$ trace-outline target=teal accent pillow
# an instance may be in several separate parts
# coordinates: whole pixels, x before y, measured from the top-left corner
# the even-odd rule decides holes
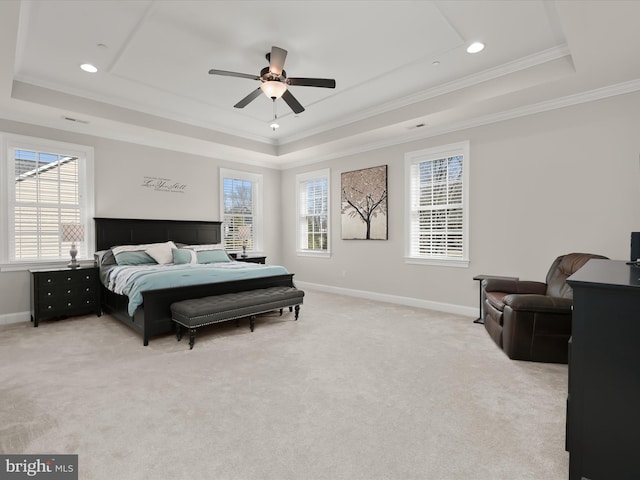
[[[158,263],[149,255],[143,251],[124,251],[119,253],[115,254],[115,260],[118,265],[137,265],[154,264]]]
[[[198,251],[196,252],[198,263],[203,264],[214,263],[227,262],[231,261],[228,255],[225,250],[219,249],[214,250]]]
[[[173,257],[173,264],[182,264],[197,263],[197,259],[194,251],[187,249],[172,249]]]

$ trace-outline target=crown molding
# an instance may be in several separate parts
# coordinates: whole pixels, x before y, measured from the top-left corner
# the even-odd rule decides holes
[[[278,143],[281,145],[302,140],[311,136],[323,133],[328,130],[333,129],[368,119],[368,118],[424,101],[446,94],[474,86],[478,84],[562,58],[571,55],[567,44],[551,48],[487,70],[471,75],[389,102],[384,103],[360,112],[356,115],[345,117],[340,121],[330,125],[326,124],[307,131],[303,134],[299,134],[284,138]]]
[[[435,127],[416,130],[410,133],[392,138],[360,145],[338,151],[306,161],[304,160],[288,163],[283,170],[335,159],[384,148],[423,139],[430,138],[440,135],[526,116],[599,100],[638,91],[640,90],[640,78],[617,84],[537,103],[465,120],[452,123],[442,127]]]

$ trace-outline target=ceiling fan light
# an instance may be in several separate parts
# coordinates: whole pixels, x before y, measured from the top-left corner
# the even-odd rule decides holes
[[[281,97],[287,89],[286,84],[278,81],[267,81],[262,83],[260,87],[263,92],[267,97],[272,99]]]
[[[274,131],[281,126],[274,120],[270,125],[270,128]]]

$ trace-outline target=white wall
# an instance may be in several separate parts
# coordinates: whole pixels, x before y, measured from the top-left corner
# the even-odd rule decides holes
[[[542,281],[555,256],[573,251],[592,252],[618,259],[628,259],[630,231],[640,231],[640,93],[629,94],[341,158],[312,165],[280,171],[233,164],[220,160],[0,120],[0,131],[94,146],[96,165],[96,216],[219,220],[218,173],[220,167],[264,173],[265,185],[265,250],[270,262],[287,266],[300,284],[313,284],[356,294],[475,314],[478,300],[478,283],[471,279],[479,273],[507,275]],[[403,263],[404,210],[404,152],[461,141],[470,140],[470,268],[436,267]],[[389,209],[389,241],[340,240],[340,173],[384,164],[388,165]],[[295,174],[327,167],[331,168],[332,222],[332,255],[330,259],[298,257],[295,252]],[[0,319],[22,318],[29,309],[29,277],[27,272],[0,273]],[[188,194],[167,194],[140,187],[144,176],[167,178],[188,185]]]
[[[90,146],[94,147],[95,171],[95,217],[110,217],[160,219],[220,220],[219,199],[219,171],[221,167],[264,174],[264,249],[270,262],[280,263],[280,170],[234,164],[222,160],[62,131],[4,120],[0,120],[0,131]],[[30,306],[29,272],[25,271],[0,273],[0,323],[27,319]],[[183,193],[172,193],[143,186],[145,178],[165,179],[169,182],[184,184]]]
[[[640,231],[640,93],[634,93],[484,126],[285,171],[282,176],[283,208],[283,260],[302,284],[315,284],[332,290],[341,289],[373,298],[398,297],[391,300],[440,308],[472,315],[477,312],[479,284],[471,279],[478,274],[505,275],[543,281],[549,266],[558,255],[573,252],[597,253],[616,259],[628,259],[630,231]],[[470,140],[470,268],[441,267],[405,264],[403,260],[404,210],[404,152],[462,141]],[[340,240],[340,173],[384,164],[388,165],[389,211],[389,241]],[[332,236],[332,255],[330,259],[295,256],[295,174],[326,167],[331,168]]]

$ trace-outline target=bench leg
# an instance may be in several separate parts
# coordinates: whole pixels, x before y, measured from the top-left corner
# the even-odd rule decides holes
[[[279,311],[280,316],[284,315],[283,314],[283,309],[282,307]]]
[[[190,328],[189,333],[190,331],[190,342],[189,340],[190,349],[193,349],[194,344],[195,340],[195,336],[196,330],[195,328]]]
[[[254,315],[253,314],[250,318],[250,329],[252,333],[254,330],[255,324],[255,320],[256,316]]]
[[[297,321],[298,319],[300,307],[301,306],[297,305],[295,307],[295,320]]]
[[[292,312],[293,311],[293,307],[291,306],[289,306],[289,312]]]
[[[176,330],[176,335],[177,341],[180,341],[182,337],[182,330],[180,324],[176,323],[175,322]]]

